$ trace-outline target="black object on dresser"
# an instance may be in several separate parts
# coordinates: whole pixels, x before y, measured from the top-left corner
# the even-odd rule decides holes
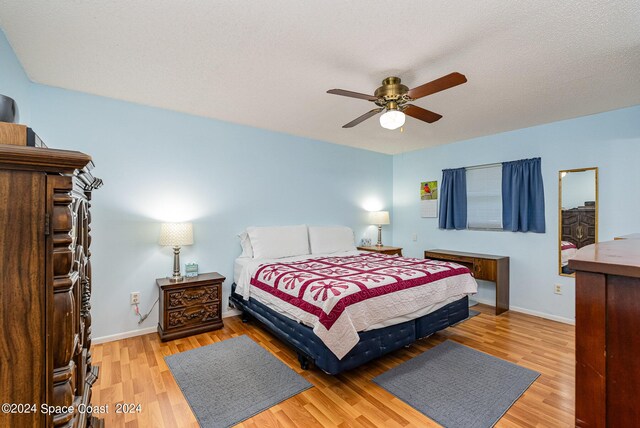
[[[17,407],[4,409],[0,414],[0,427],[76,427],[101,426],[100,420],[81,410],[90,404],[92,386],[98,375],[98,367],[92,365],[91,348],[91,310],[90,209],[91,192],[102,184],[101,180],[94,178],[89,171],[93,166],[90,156],[83,153],[26,146],[26,138],[20,140],[22,145],[4,143],[14,129],[24,133],[24,126],[3,124],[6,131],[0,139],[0,403],[12,403]]]
[[[158,333],[162,341],[166,341],[221,328],[223,327],[221,312],[222,286],[225,277],[215,272],[202,274],[190,278],[186,277],[181,281],[175,282],[168,278],[161,278],[156,280],[159,290],[159,318]]]
[[[16,119],[17,113],[17,106],[14,100],[9,97],[4,95],[0,95],[0,121],[3,122],[14,123]]]

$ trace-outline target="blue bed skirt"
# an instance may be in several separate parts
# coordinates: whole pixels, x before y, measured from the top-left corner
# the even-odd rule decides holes
[[[276,336],[296,349],[301,364],[305,369],[308,361],[312,361],[315,366],[327,373],[334,375],[344,371],[352,369],[372,360],[416,341],[457,323],[467,318],[469,314],[467,296],[419,318],[399,324],[383,328],[359,333],[360,339],[354,348],[344,357],[340,361],[313,332],[311,328],[284,316],[272,310],[263,304],[251,298],[247,302],[239,295],[234,292],[237,284],[233,283],[230,301],[235,307],[243,311],[243,316],[249,315],[259,321]]]

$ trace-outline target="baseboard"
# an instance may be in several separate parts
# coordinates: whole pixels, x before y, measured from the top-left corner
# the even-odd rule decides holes
[[[547,319],[554,321],[560,322],[566,324],[575,325],[575,319],[568,318],[536,311],[528,309],[515,306],[510,306],[510,310]]]
[[[233,316],[238,316],[242,314],[242,311],[235,309],[228,309],[227,311],[223,313],[222,317],[225,318]]]
[[[510,310],[516,312],[523,313],[529,315],[535,316],[546,319],[572,325],[575,325],[575,319],[568,318],[554,315],[525,308],[510,305]],[[470,299],[489,306],[495,306],[495,302],[487,299],[481,299],[476,296],[472,296]]]
[[[157,326],[141,329],[133,330],[121,333],[94,338],[92,340],[92,344],[97,344],[115,341],[128,338],[147,334],[152,333],[157,331]]]
[[[157,326],[142,329],[138,329],[116,334],[110,335],[94,338],[92,338],[92,344],[98,344],[115,341],[132,337],[153,333],[157,331]],[[222,313],[222,318],[240,315],[241,311],[234,309],[229,309],[228,311]]]

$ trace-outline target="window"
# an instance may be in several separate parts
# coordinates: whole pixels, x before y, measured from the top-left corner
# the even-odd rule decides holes
[[[502,197],[502,164],[493,165],[471,168],[466,168],[467,206],[467,226],[469,229],[498,230],[503,230],[502,220],[503,216]]]

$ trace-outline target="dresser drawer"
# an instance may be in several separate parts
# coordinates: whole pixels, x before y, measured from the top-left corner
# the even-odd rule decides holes
[[[171,310],[167,311],[167,331],[174,329],[179,329],[184,327],[199,326],[204,324],[217,322],[221,319],[220,304],[218,302],[208,304],[191,306],[186,308]]]
[[[167,298],[168,302],[167,307],[169,310],[178,308],[195,306],[215,302],[219,302],[218,285],[212,285],[210,286],[194,287],[169,291],[167,293]]]

